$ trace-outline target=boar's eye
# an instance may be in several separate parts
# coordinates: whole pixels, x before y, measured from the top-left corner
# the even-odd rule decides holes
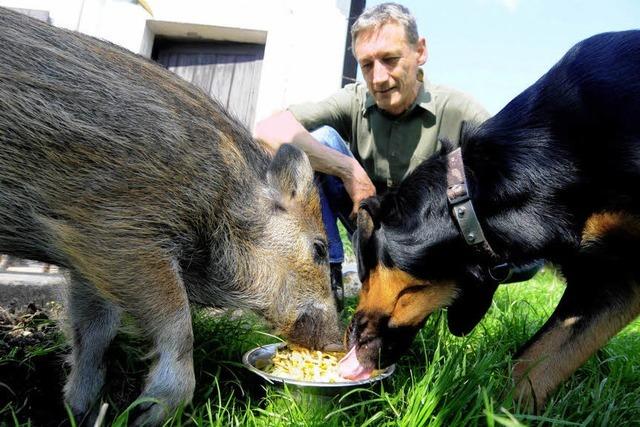
[[[313,245],[314,247],[314,260],[319,263],[326,262],[327,258],[327,245],[325,241],[321,240],[315,240]]]

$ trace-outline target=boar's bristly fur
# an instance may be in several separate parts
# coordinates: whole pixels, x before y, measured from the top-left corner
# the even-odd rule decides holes
[[[77,417],[92,417],[105,379],[104,355],[119,326],[122,312],[132,315],[151,342],[154,362],[142,395],[161,401],[144,407],[138,423],[158,424],[175,407],[191,399],[194,388],[190,303],[255,310],[291,339],[309,347],[321,348],[340,340],[337,315],[330,289],[325,237],[312,169],[304,152],[285,144],[273,158],[239,122],[203,92],[150,61],[103,41],[50,26],[0,7],[0,252],[59,265],[69,272],[68,305],[72,368],[64,390],[66,400]]]

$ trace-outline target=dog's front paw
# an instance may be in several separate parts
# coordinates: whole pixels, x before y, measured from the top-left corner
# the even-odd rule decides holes
[[[521,407],[532,413],[539,413],[543,408],[549,393],[545,386],[544,375],[540,374],[539,370],[535,369],[531,364],[524,361],[518,361],[515,365],[513,371],[514,390],[513,395],[514,401]]]

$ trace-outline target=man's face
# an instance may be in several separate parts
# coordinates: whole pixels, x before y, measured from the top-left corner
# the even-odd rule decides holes
[[[395,23],[388,23],[378,28],[360,33],[355,42],[355,55],[358,61],[370,92],[374,97],[378,107],[394,115],[398,115],[404,112],[416,99],[420,83],[417,78],[418,68],[426,62],[427,54],[425,38],[420,38],[416,45],[410,45],[407,41],[403,25]]]

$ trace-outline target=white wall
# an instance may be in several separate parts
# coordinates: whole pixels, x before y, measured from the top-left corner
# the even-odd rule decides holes
[[[83,32],[112,42],[145,56],[150,56],[154,35],[182,36],[250,42],[266,43],[256,111],[256,121],[293,103],[322,99],[340,87],[350,0],[147,0],[142,2],[148,8],[133,0],[0,0],[1,6],[31,9],[48,10],[53,25]]]
[[[52,23],[57,26],[69,29],[76,30],[79,22],[79,17],[82,4],[82,0],[0,0],[0,6],[14,8],[44,10],[49,12]]]

